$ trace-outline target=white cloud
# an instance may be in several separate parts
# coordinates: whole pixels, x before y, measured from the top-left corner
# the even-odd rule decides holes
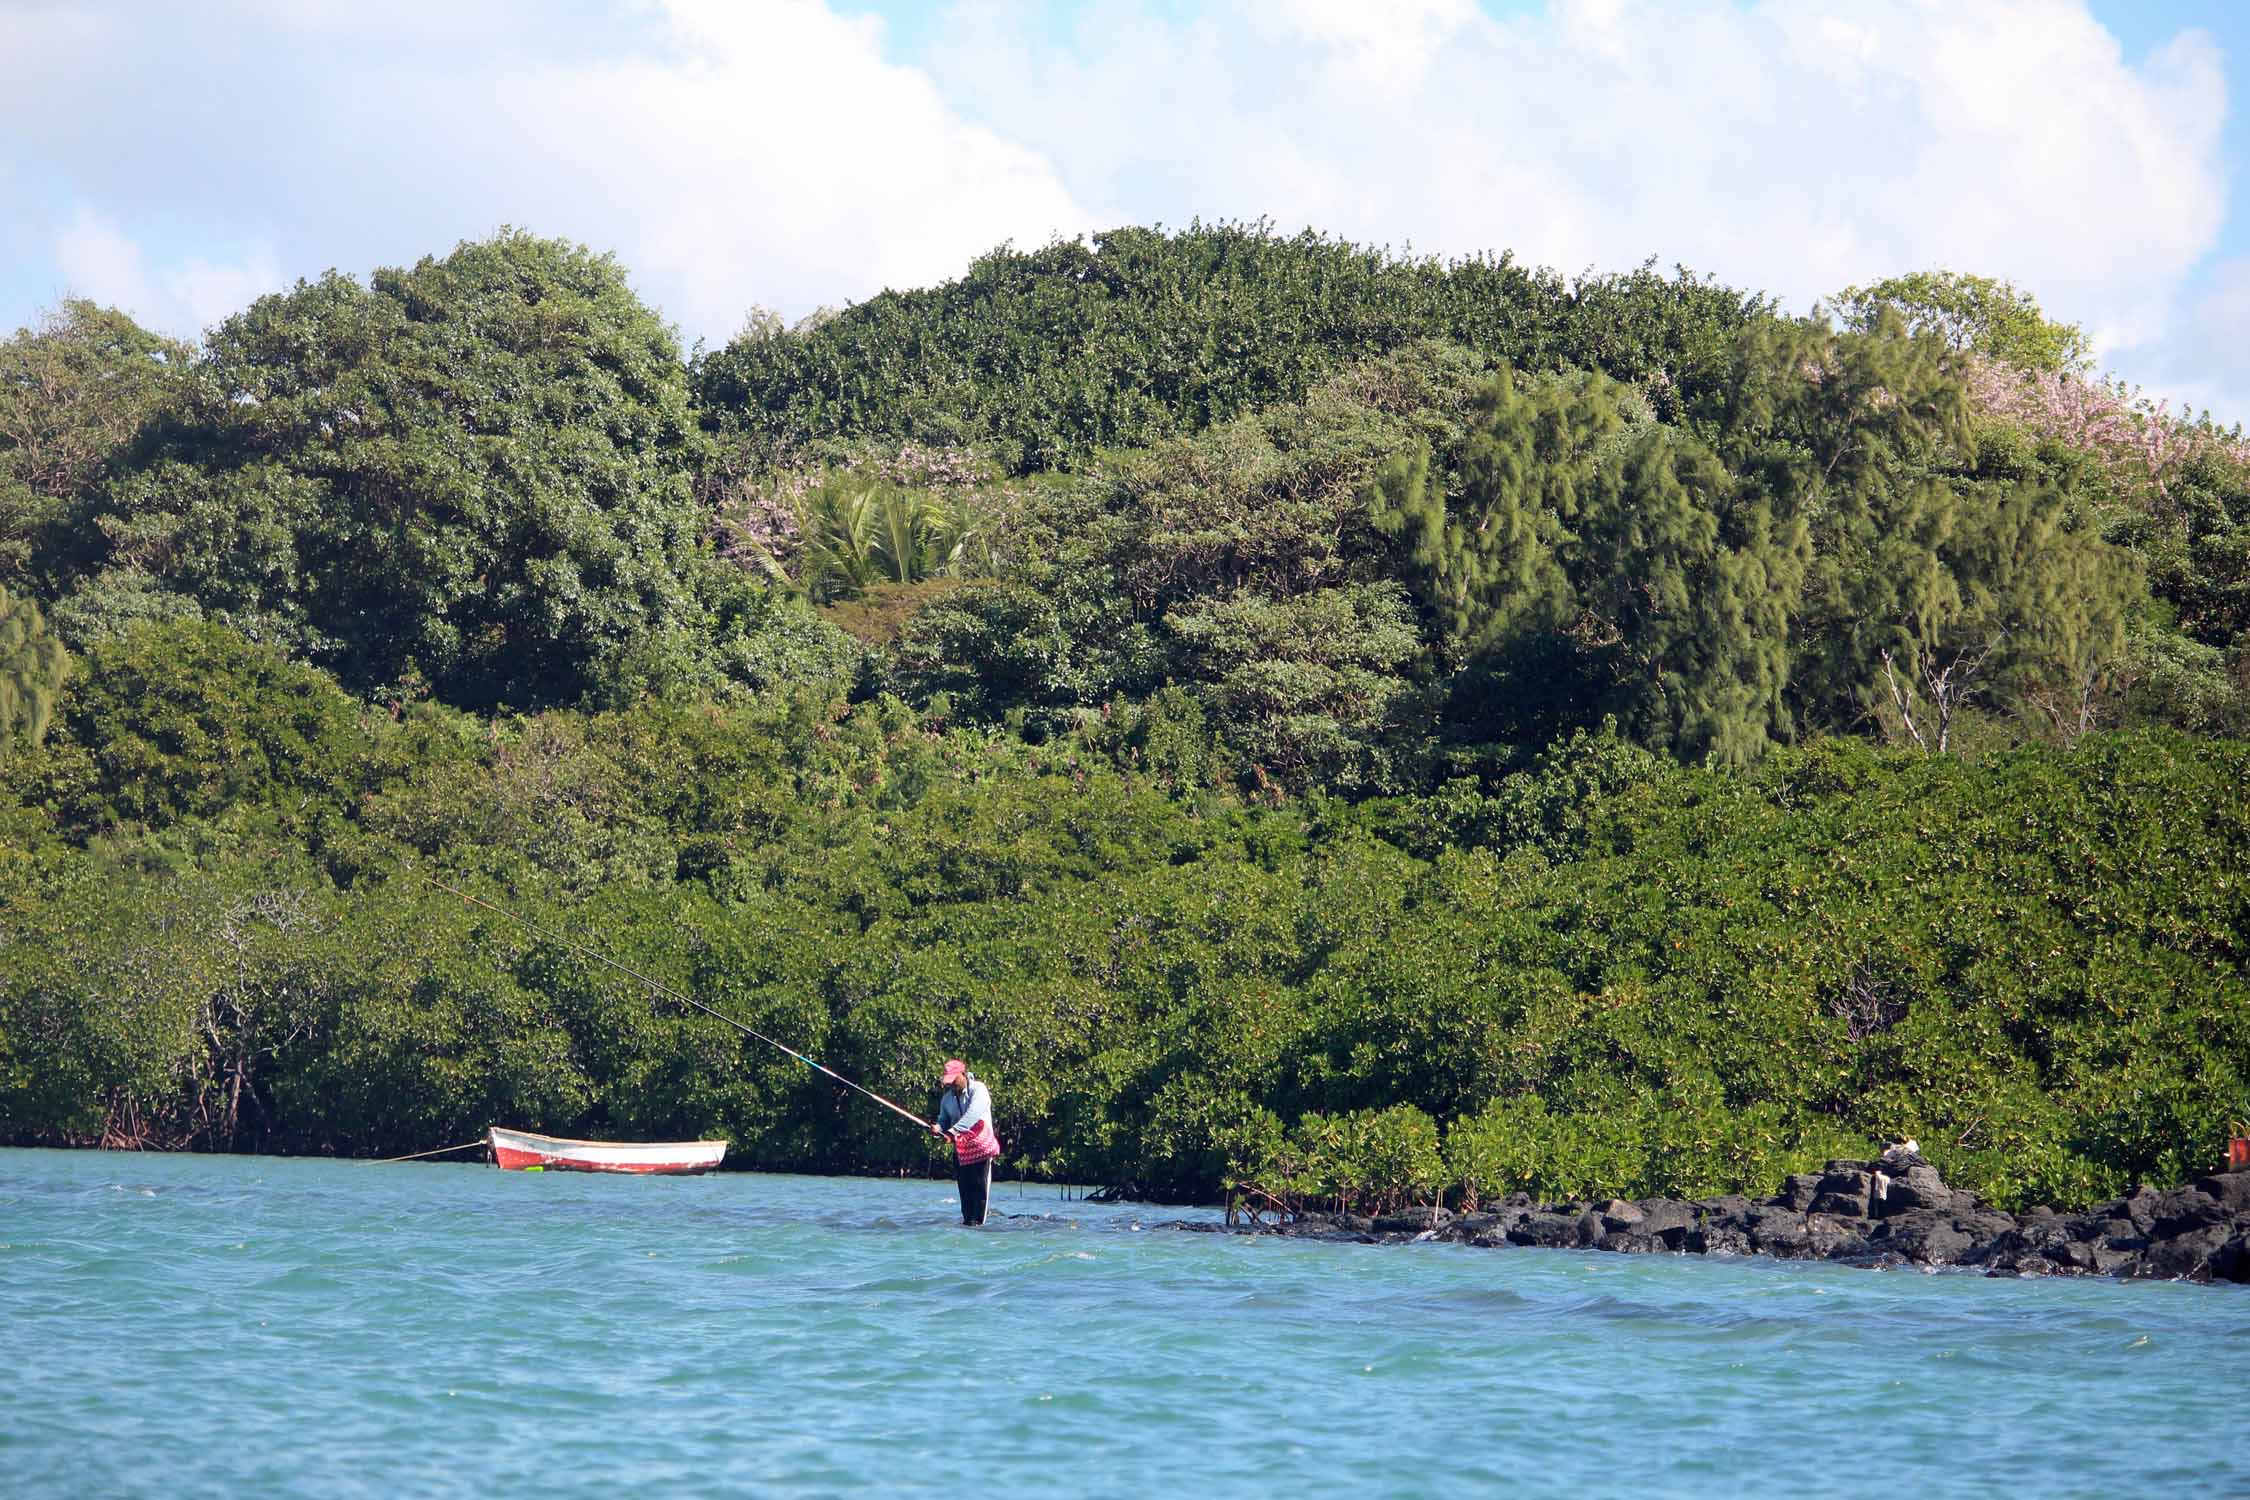
[[[714,0],[667,0],[671,52],[607,65],[540,68],[494,79],[487,109],[457,122],[496,173],[513,173],[539,225],[569,216],[591,196],[601,201],[608,241],[688,328],[726,331],[753,300],[792,312],[957,275],[971,257],[1008,237],[1036,242],[1089,227],[1084,212],[1038,152],[957,118],[925,74],[884,61],[875,25],[839,19],[814,3],[776,3],[748,10]],[[442,112],[447,101],[427,97],[422,106]]]
[[[1412,90],[1425,77],[1439,50],[1456,33],[1484,25],[1475,0],[1393,0],[1377,7],[1360,0],[1260,0],[1244,13],[1252,40],[1315,44],[1326,52],[1325,71],[1347,86],[1363,88],[1394,99]]]
[[[199,328],[211,327],[256,298],[284,286],[284,278],[271,247],[257,246],[240,262],[217,262],[191,256],[163,273],[165,291],[182,310],[189,325]]]
[[[138,245],[82,205],[75,217],[54,237],[54,258],[72,294],[124,309],[143,319],[162,319],[161,298],[148,274]]]
[[[97,62],[105,52],[129,40],[121,17],[58,4],[0,7],[0,80],[13,94],[35,89],[41,82]]]
[[[103,62],[117,109],[71,111],[43,122],[50,139],[33,162],[28,111],[0,95],[0,166],[24,143],[16,167],[60,176],[78,215],[52,236],[65,282],[109,288],[174,331],[194,332],[222,302],[270,287],[285,262],[291,278],[412,260],[511,223],[616,252],[642,291],[691,336],[725,337],[753,302],[790,313],[947,278],[1004,238],[1036,243],[1094,225],[1037,149],[960,119],[925,73],[884,60],[880,24],[836,16],[815,0],[673,0],[625,6],[570,33],[537,0],[503,0],[467,9],[423,3],[387,8],[378,27],[363,6],[281,7],[273,0],[226,0],[190,24],[126,7],[131,42]],[[233,264],[203,247],[241,242],[243,224],[258,224],[265,253]],[[135,101],[164,113],[160,127],[131,116]],[[140,98],[161,77],[172,91],[159,101]]]
[[[2236,257],[2214,266],[2211,291],[2200,300],[2197,309],[2197,323],[2215,341],[2232,346],[2250,343],[2250,257]]]
[[[82,204],[53,240],[53,258],[66,293],[124,309],[145,325],[185,334],[202,332],[261,295],[278,288],[284,279],[271,247],[255,246],[240,260],[228,262],[193,255],[152,269],[143,247],[114,223]]]
[[[1215,9],[1197,20],[1105,5],[1074,35],[1044,42],[1011,6],[958,5],[931,64],[952,99],[1008,135],[1045,145],[1069,183],[1085,197],[1131,205],[1133,218],[1258,217],[1447,254],[1499,249],[1568,270],[1676,260],[1803,307],[1846,284],[1933,265],[2003,276],[2032,289],[2055,314],[2085,322],[2106,348],[2130,354],[2172,335],[2184,279],[2215,245],[2227,202],[2218,148],[2226,85],[2216,44],[2189,32],[2135,64],[2076,0],[1869,4],[1861,0],[1781,0],[1763,5],[1575,0],[1505,22],[1442,0],[1418,4],[1395,30],[1385,9],[1322,5]]]

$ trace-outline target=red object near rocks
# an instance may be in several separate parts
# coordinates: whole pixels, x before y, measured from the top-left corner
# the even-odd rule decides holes
[[[2250,1170],[2250,1137],[2236,1136],[2229,1139],[2228,1146],[2227,1164],[2229,1170]]]

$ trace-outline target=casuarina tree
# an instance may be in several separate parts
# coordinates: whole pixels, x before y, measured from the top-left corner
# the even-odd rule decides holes
[[[0,751],[25,739],[34,744],[42,738],[54,712],[56,701],[68,672],[68,656],[62,644],[48,631],[40,610],[31,599],[14,597],[0,588]]]
[[[1558,554],[1595,481],[1595,445],[1624,424],[1613,391],[1605,381],[1547,382],[1522,392],[1504,369],[1479,401],[1457,465],[1461,504],[1449,509],[1445,474],[1433,471],[1427,447],[1412,448],[1378,474],[1367,499],[1375,528],[1399,540],[1448,651],[1472,655],[1517,625],[1552,625],[1568,602],[1569,585]]]
[[[1791,623],[1807,560],[1803,521],[1775,513],[1762,494],[1739,483],[1711,451],[1686,434],[1631,413],[1625,389],[1598,375],[1538,382],[1524,391],[1503,375],[1481,406],[1449,488],[1423,451],[1410,452],[1378,475],[1368,498],[1374,524],[1403,542],[1403,566],[1456,658],[1485,668],[1467,676],[1477,692],[1540,703],[1531,716],[1588,722],[1613,714],[1634,737],[1697,757],[1752,759],[1782,726]],[[1535,733],[1555,730],[1551,723],[1523,725]]]

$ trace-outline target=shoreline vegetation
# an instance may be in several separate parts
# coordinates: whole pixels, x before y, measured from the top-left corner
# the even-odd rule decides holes
[[[512,229],[403,268],[301,282],[183,345],[75,300],[0,346],[0,1143],[383,1157],[439,1148],[499,1121],[572,1137],[729,1138],[734,1161],[821,1173],[921,1170],[932,1146],[785,1057],[427,884],[430,875],[571,935],[894,1099],[926,1099],[948,1055],[991,1082],[1018,1170],[1165,1202],[1255,1193],[1370,1224],[1431,1206],[1750,1201],[1907,1136],[1980,1212],[2099,1202],[2207,1172],[2250,1107],[2250,458],[2240,432],[2144,402],[2088,368],[2083,335],[2004,281],[1937,271],[1847,290],[1807,318],[1679,268],[1567,279],[1499,257],[1439,263],[1251,225],[1196,225],[985,255],[957,279],[685,352],[609,257]]]

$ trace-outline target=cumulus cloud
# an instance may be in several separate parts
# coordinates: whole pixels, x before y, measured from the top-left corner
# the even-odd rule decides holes
[[[1276,220],[1453,254],[1496,248],[1567,269],[1675,259],[1787,297],[1799,307],[1848,283],[1935,264],[2014,278],[2118,350],[2161,337],[2180,280],[2215,244],[2226,194],[2217,149],[2226,100],[2221,60],[2209,38],[2190,32],[2136,64],[2080,4],[2057,0],[1971,5],[1802,0],[1758,6],[1563,0],[1536,14],[1500,20],[1469,4],[1422,0],[1402,9],[1272,2],[1182,20],[1155,8],[1102,7],[1078,32],[1040,45],[1011,6],[980,0],[957,7],[931,65],[953,99],[1010,134],[1043,142],[1080,192],[1141,206]]]
[[[2173,410],[2191,415],[2207,414],[2222,424],[2250,423],[2250,369],[2245,369],[2245,353],[2250,350],[2250,256],[2221,259],[2201,276],[2182,299],[2186,310],[2169,336],[2127,372],[2153,396],[2169,401]]]
[[[885,60],[879,23],[842,18],[814,0],[677,0],[625,8],[573,31],[533,0],[387,6],[377,27],[367,7],[224,0],[191,21],[126,6],[39,28],[45,55],[80,59],[82,96],[109,102],[33,122],[29,105],[0,93],[0,130],[19,143],[47,133],[36,163],[25,149],[12,166],[60,185],[50,253],[65,285],[114,300],[174,331],[195,332],[213,304],[298,277],[410,260],[511,223],[617,252],[640,288],[690,335],[725,336],[754,302],[792,313],[944,278],[1004,239],[1035,242],[1095,225],[1037,149],[960,118],[925,73]],[[104,57],[73,41],[101,20],[125,42]],[[247,236],[262,247],[249,261],[231,255]]]
[[[842,19],[809,2],[737,7],[723,0],[669,0],[667,46],[660,55],[601,65],[530,69],[496,81],[483,122],[494,165],[528,164],[553,214],[590,192],[607,201],[616,242],[630,267],[666,292],[671,309],[692,328],[732,327],[751,300],[794,311],[956,276],[973,256],[1008,238],[1035,241],[1085,230],[1091,221],[1038,150],[959,119],[925,73],[884,60],[878,25]]]
[[[126,309],[152,327],[199,334],[263,294],[283,284],[283,274],[270,246],[255,246],[238,260],[214,261],[192,254],[160,266],[151,266],[141,244],[83,204],[54,238],[53,258],[68,293]]]
[[[74,293],[107,304],[140,311],[140,316],[152,317],[161,300],[136,243],[84,208],[54,237],[54,259]]]

